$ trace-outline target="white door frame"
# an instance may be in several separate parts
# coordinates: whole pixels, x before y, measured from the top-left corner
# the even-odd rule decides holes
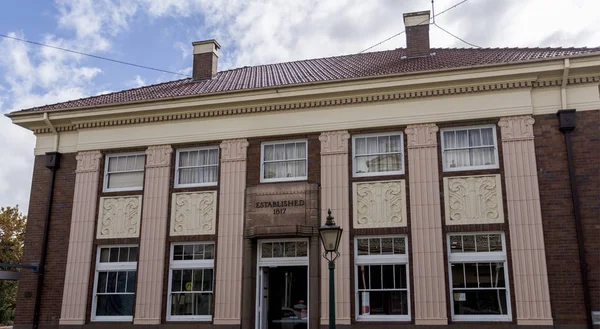
[[[266,329],[261,324],[262,315],[260,306],[263,299],[263,280],[262,269],[266,267],[307,266],[306,267],[307,289],[307,299],[306,304],[308,308],[307,315],[307,325],[309,325],[310,315],[310,275],[309,277],[310,269],[309,261],[310,247],[310,243],[308,238],[293,238],[291,239],[261,239],[257,241],[257,264],[256,283],[255,306],[255,329]],[[262,258],[261,253],[263,243],[276,242],[296,242],[298,241],[305,241],[307,244],[307,256],[299,257]]]

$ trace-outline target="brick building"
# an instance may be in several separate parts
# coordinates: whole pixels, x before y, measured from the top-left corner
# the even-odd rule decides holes
[[[328,275],[317,232],[329,209],[344,231],[335,271],[337,324],[343,328],[449,327],[460,328],[587,328],[600,311],[600,48],[435,49],[429,46],[428,11],[404,15],[408,48],[394,50],[217,71],[219,44],[213,40],[195,42],[192,78],[9,113],[14,123],[33,131],[37,138],[24,263],[44,262],[44,275],[28,272],[21,275],[15,328],[29,328],[39,322],[39,328],[319,328],[328,322]]]

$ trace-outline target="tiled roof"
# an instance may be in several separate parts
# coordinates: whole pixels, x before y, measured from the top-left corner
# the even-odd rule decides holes
[[[406,50],[402,48],[392,50],[305,60],[290,62],[239,68],[220,72],[211,80],[193,80],[189,78],[91,97],[27,109],[20,112],[65,109],[107,105],[121,103],[162,99],[174,97],[198,95],[260,88],[368,77],[392,74],[410,73],[485,65],[520,62],[544,59],[565,57],[587,53],[600,52],[600,47],[596,48],[517,48],[457,49],[432,49],[433,56],[405,59]]]

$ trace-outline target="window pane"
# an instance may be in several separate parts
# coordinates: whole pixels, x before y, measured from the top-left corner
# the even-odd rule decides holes
[[[476,244],[477,252],[487,252],[489,251],[488,242],[488,236],[487,234],[485,235],[476,235]]]
[[[380,243],[380,239],[378,238],[372,238],[370,239],[369,240],[369,254],[372,255],[376,255],[381,254]]]
[[[184,246],[183,252],[184,250],[183,260],[193,260],[194,258],[194,246],[192,245],[184,245],[183,248]]]
[[[294,143],[288,143],[286,144],[285,145],[285,158],[288,159],[295,159],[297,155],[296,148],[296,144]]]
[[[358,255],[368,255],[369,243],[368,239],[357,239],[357,243]]]
[[[475,263],[465,263],[464,265],[465,279],[465,283],[467,288],[478,288],[478,277],[477,264]]]
[[[406,254],[405,238],[401,237],[398,237],[394,238],[394,254]]]
[[[179,167],[186,167],[190,166],[189,156],[189,152],[185,151],[180,151],[179,154]]]
[[[219,153],[218,149],[212,149],[209,151],[208,164],[214,165],[218,165],[219,161]]]
[[[463,251],[466,252],[475,252],[475,239],[474,235],[464,235],[463,238]]]
[[[261,254],[263,258],[271,258],[272,256],[272,243],[261,243],[262,247]]]
[[[369,266],[363,265],[359,265],[358,268],[358,288],[359,290],[368,289],[369,287],[370,280],[369,273]]]
[[[109,174],[108,179],[108,188],[139,188],[143,187],[143,182],[144,172],[125,172],[123,173],[115,173]]]
[[[458,148],[465,148],[469,146],[469,138],[468,131],[466,130],[460,130],[456,131],[456,143],[455,147]]]
[[[370,311],[370,315],[408,315],[408,295],[406,291],[372,291],[370,292],[359,293],[358,297],[359,303],[359,314],[363,315],[363,306],[368,304]]]
[[[210,315],[211,307],[212,294],[206,293],[183,294],[179,293],[173,293],[171,296],[171,315]]]
[[[466,167],[470,165],[470,154],[468,149],[463,150],[451,150],[445,151],[445,159],[447,168],[451,168]]]
[[[183,270],[182,271],[182,291],[191,291],[193,287],[193,270],[189,269],[185,269]]]
[[[403,151],[401,147],[401,135],[394,135],[390,137],[390,152],[401,152]]]
[[[194,248],[194,259],[199,260],[205,259],[204,258],[204,245],[202,244],[198,244],[193,246]]]
[[[481,146],[481,141],[480,130],[478,129],[472,129],[468,131],[469,135],[469,146]]]
[[[493,128],[489,127],[490,128],[483,128],[480,130],[481,132],[482,145],[494,145],[494,137]]]
[[[203,269],[204,272],[202,284],[202,291],[212,291],[213,289],[213,269]]]
[[[117,271],[117,283],[116,292],[126,292],[127,276],[127,272],[123,272],[119,271],[118,273]]]
[[[382,289],[382,270],[380,265],[371,265],[370,267],[369,265],[370,273],[370,280],[371,278],[370,285],[370,289]]]
[[[129,254],[129,262],[137,262],[138,256],[138,247],[130,247]]]
[[[393,254],[393,239],[391,238],[382,238],[381,241],[381,251],[383,255],[389,255]]]
[[[212,294],[208,294],[204,293],[202,294],[194,294],[195,298],[195,310],[194,315],[210,315],[211,306]]]
[[[202,291],[203,282],[204,278],[203,277],[204,273],[203,269],[194,269],[196,270],[192,270],[193,279],[192,283],[193,282],[192,286],[190,290],[193,291]]]
[[[205,245],[205,250],[204,259],[214,259],[214,244],[209,244]]]
[[[407,265],[394,265],[395,277],[395,288],[398,289],[407,289],[408,284],[407,271],[406,273]]]
[[[130,271],[126,273],[128,273],[127,282],[127,287],[126,292],[133,293],[135,292],[136,276],[136,271]]]
[[[366,139],[364,138],[356,138],[355,141],[356,145],[355,146],[355,154],[358,155],[362,155],[367,153],[366,143]]]
[[[485,288],[492,287],[492,269],[491,271],[492,264],[490,263],[478,263],[477,266],[478,266],[479,282],[479,287],[481,287]]]
[[[173,259],[176,260],[183,260],[183,245],[176,245],[174,246]]]
[[[464,265],[465,264],[459,263],[453,263],[455,264],[450,264],[452,272],[452,287],[457,288],[464,288],[465,286]]]
[[[306,257],[307,255],[307,251],[308,245],[306,241],[299,241],[297,244],[297,256],[300,257]]]
[[[173,270],[172,273],[172,278],[171,291],[183,291],[182,281],[182,277],[183,271],[181,270]]]
[[[458,315],[503,315],[507,314],[506,289],[487,289],[483,290],[453,290],[454,308],[454,313]]]
[[[274,160],[285,160],[285,144],[276,144],[274,147]]]
[[[117,159],[117,171],[123,171],[127,170],[127,157],[125,156],[118,156]]]
[[[286,242],[284,245],[285,249],[285,253],[284,257],[295,257],[296,255],[296,242]]]
[[[118,262],[119,258],[119,248],[110,248],[110,255],[109,262]]]
[[[297,152],[297,158],[302,159],[307,157],[306,152],[306,142],[301,142],[296,144]]]
[[[394,289],[395,280],[394,279],[394,266],[392,265],[383,265],[382,268],[382,278],[383,276],[382,283],[382,288],[385,289]]]
[[[273,243],[273,257],[283,257],[283,243],[278,242],[274,242],[276,243]]]
[[[453,131],[445,131],[443,132],[444,140],[444,148],[456,148],[456,141],[455,132]]]
[[[136,170],[136,156],[128,156],[126,159],[126,170],[130,171],[132,170]]]
[[[98,275],[97,290],[96,288],[97,293],[102,293],[106,292],[106,288],[108,272],[99,272]]]
[[[104,263],[105,262],[109,262],[110,248],[101,248],[100,257],[100,262]]]
[[[453,253],[458,253],[462,252],[462,236],[458,235],[453,235],[455,236],[450,236],[450,252]]]
[[[144,170],[145,164],[145,155],[137,155],[136,164],[136,170]]]
[[[493,287],[506,287],[505,278],[504,267],[504,263],[492,263],[492,271],[493,283]]]
[[[378,153],[385,153],[389,152],[389,145],[388,147],[389,137],[387,136],[381,136],[379,137],[378,138]]]
[[[264,148],[263,160],[270,161],[272,161],[274,158],[274,146],[272,145],[265,145]]]
[[[489,239],[490,251],[501,251],[503,250],[502,246],[502,242],[501,235],[499,234],[491,234],[490,236],[489,234]]]
[[[128,262],[129,256],[129,248],[125,247],[123,248],[119,248],[119,262]]]
[[[118,157],[109,157],[108,160],[109,161],[108,170],[109,172],[113,172],[117,170],[117,167]]]
[[[129,316],[133,315],[133,308],[135,296],[134,294],[114,294],[110,295],[98,295],[97,299],[96,316]]]
[[[117,280],[117,272],[108,272],[107,287],[106,291],[107,293],[116,292]]]

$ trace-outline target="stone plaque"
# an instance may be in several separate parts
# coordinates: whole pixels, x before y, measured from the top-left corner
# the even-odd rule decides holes
[[[250,237],[285,235],[311,235],[319,227],[318,190],[317,184],[311,184],[304,182],[264,184],[246,189],[246,235]]]

